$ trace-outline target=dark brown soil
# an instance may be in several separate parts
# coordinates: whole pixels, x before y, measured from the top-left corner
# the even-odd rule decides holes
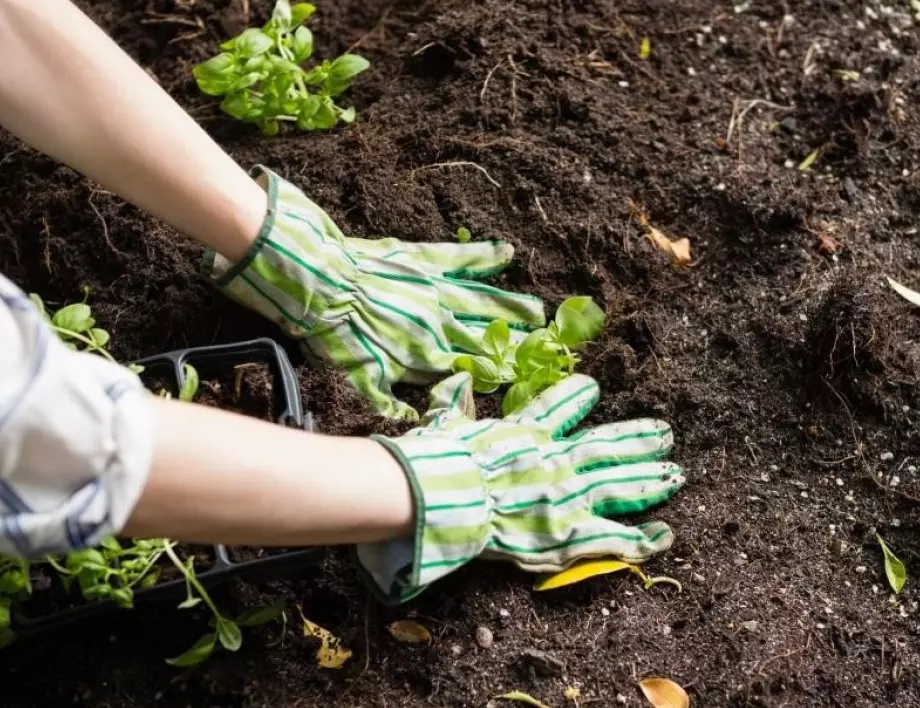
[[[268,15],[268,0],[100,0],[80,3],[246,167],[263,162],[300,184],[349,233],[430,241],[449,239],[462,224],[477,238],[502,237],[518,246],[516,262],[497,283],[544,296],[552,308],[569,294],[590,294],[605,305],[610,319],[601,340],[586,353],[584,370],[600,379],[605,393],[592,421],[655,414],[673,423],[689,483],[679,496],[650,516],[671,522],[679,541],[648,569],[683,581],[683,594],[663,585],[645,592],[632,577],[608,576],[557,593],[534,593],[531,578],[501,565],[472,564],[406,607],[387,611],[370,601],[344,553],[332,553],[319,570],[300,581],[235,589],[238,606],[284,596],[355,650],[342,671],[320,671],[293,621],[281,642],[274,627],[249,635],[239,655],[223,655],[199,671],[179,675],[160,661],[193,641],[199,629],[170,607],[136,612],[58,637],[23,642],[4,655],[0,677],[4,706],[482,706],[489,697],[517,688],[561,707],[566,686],[581,689],[580,705],[641,706],[636,680],[658,674],[682,683],[698,706],[919,706],[920,463],[917,313],[884,286],[885,275],[919,286],[920,143],[918,37],[907,2],[824,0],[796,3],[695,0],[479,0],[345,0],[320,4],[313,27],[321,56],[356,45],[375,65],[353,90],[359,122],[331,133],[267,138],[221,115],[196,89],[188,73],[230,31]],[[79,298],[84,284],[120,358],[277,333],[197,280],[198,246],[56,164],[5,137],[0,152],[0,269],[53,304]],[[333,374],[300,368],[304,397],[324,431],[361,434],[384,429]],[[652,248],[631,216],[628,199],[644,204],[653,225],[692,242],[695,266],[677,270]],[[891,599],[874,532],[879,532],[909,567],[907,587]],[[399,645],[386,631],[388,621],[413,615],[435,634],[430,646]],[[531,648],[562,661],[562,670],[541,676],[520,659]],[[473,639],[479,625],[494,630],[494,646],[481,650]],[[144,22],[165,15],[205,25],[197,37],[185,21]],[[796,168],[816,148],[821,151],[809,172]],[[644,35],[652,40],[647,61],[637,55]]]
[[[226,373],[215,379],[205,379],[201,381],[195,402],[236,412],[269,421],[274,420],[275,398],[273,375],[268,364],[252,363],[232,367]]]

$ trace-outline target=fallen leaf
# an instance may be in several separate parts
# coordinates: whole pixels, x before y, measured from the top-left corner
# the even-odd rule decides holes
[[[535,707],[536,708],[550,708],[547,705],[527,694],[519,691],[513,691],[502,695],[495,696],[493,700],[501,700],[521,702]]]
[[[425,643],[429,643],[432,639],[430,632],[422,625],[412,620],[399,620],[388,625],[388,630],[393,637],[401,642],[413,644]]]
[[[689,697],[682,687],[669,679],[663,678],[647,678],[639,682],[640,687],[649,703],[656,708],[689,708],[690,704]]]
[[[858,81],[861,77],[860,71],[841,69],[836,69],[833,73],[840,78],[845,81]]]
[[[844,247],[838,240],[831,235],[825,232],[818,233],[818,242],[817,247],[819,251],[828,255],[832,255],[837,253]]]
[[[651,42],[648,36],[643,37],[640,44],[639,57],[643,61],[648,59],[651,53]]]
[[[669,256],[673,264],[681,266],[689,266],[692,262],[689,239],[685,238],[673,240],[668,237],[659,229],[651,225],[642,207],[636,204],[632,200],[628,200],[628,205],[638,224],[645,230],[647,238],[656,248]]]
[[[813,165],[817,159],[819,155],[820,149],[815,149],[798,165],[798,170],[803,172],[809,170]]]
[[[303,636],[318,638],[322,643],[316,654],[316,661],[321,668],[340,669],[352,655],[351,651],[341,646],[341,640],[325,629],[307,619],[300,611],[304,627]]]
[[[896,594],[900,592],[904,585],[907,578],[906,569],[902,561],[900,561],[888,547],[880,535],[876,534],[877,539],[883,552],[884,558],[884,565],[887,578],[890,585]]]
[[[892,289],[907,300],[913,305],[920,306],[920,293],[917,292],[906,287],[889,277],[887,279],[888,283]]]
[[[541,591],[555,589],[580,582],[589,578],[601,575],[627,570],[634,572],[645,578],[638,566],[617,560],[586,560],[575,564],[560,572],[546,576],[542,576],[534,586],[534,590]]]
[[[675,240],[668,238],[665,234],[655,227],[649,226],[647,230],[647,236],[653,245],[661,251],[669,255],[674,264],[684,266],[690,265],[692,258],[690,251],[690,243],[688,238],[683,238]]]
[[[564,692],[564,696],[566,700],[573,701],[577,701],[581,696],[581,691],[576,687],[567,687]]]

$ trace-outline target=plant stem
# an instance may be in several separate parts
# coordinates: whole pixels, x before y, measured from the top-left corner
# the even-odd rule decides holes
[[[168,541],[165,547],[165,552],[178,570],[183,574],[186,579],[195,589],[201,598],[219,621],[224,619],[207,592],[201,584],[194,572],[185,567],[185,566],[173,550],[174,543]]]
[[[109,360],[115,363],[118,363],[110,353],[87,337],[79,333],[56,326],[52,324],[52,329],[58,333],[82,342],[88,347],[87,351],[97,351]]]

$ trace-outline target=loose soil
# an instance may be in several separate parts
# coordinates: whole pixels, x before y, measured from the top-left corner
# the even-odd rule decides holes
[[[229,369],[217,378],[201,380],[198,393],[194,400],[199,404],[212,406],[266,420],[274,421],[275,401],[274,377],[268,364],[260,363],[249,363],[226,368]]]
[[[540,295],[554,308],[568,294],[589,294],[604,304],[609,318],[603,337],[587,352],[584,370],[600,380],[604,393],[592,422],[652,414],[672,422],[689,483],[678,497],[648,516],[672,523],[679,540],[648,569],[683,581],[683,593],[663,585],[645,592],[632,577],[608,576],[556,593],[533,593],[530,578],[506,566],[474,563],[403,608],[385,609],[370,600],[343,551],[331,553],[316,571],[297,581],[231,589],[239,607],[285,597],[356,652],[340,672],[317,669],[310,642],[273,626],[248,634],[239,654],[219,656],[201,670],[180,675],[160,661],[195,640],[199,627],[168,606],[130,613],[58,636],[20,642],[0,667],[4,706],[471,706],[516,688],[561,707],[566,686],[579,687],[583,704],[641,706],[636,680],[655,674],[683,683],[698,706],[920,706],[917,606],[920,577],[919,321],[916,312],[883,286],[885,274],[917,287],[920,145],[918,37],[906,3],[835,0],[789,3],[712,0],[479,0],[348,0],[320,3],[313,28],[321,57],[355,47],[375,64],[351,91],[360,120],[332,133],[268,138],[223,116],[195,87],[188,72],[229,33],[268,17],[268,0],[100,0],[79,3],[245,166],[264,163],[298,183],[352,235],[431,241],[450,239],[462,224],[477,238],[505,238],[518,248],[514,264],[496,283]],[[272,326],[221,297],[195,276],[201,248],[49,159],[4,136],[0,150],[0,270],[53,305],[79,298],[84,284],[120,358],[278,333]],[[335,374],[299,366],[302,388],[321,430],[338,433],[397,432],[368,413]],[[648,244],[626,202],[644,204],[652,223],[673,238],[689,237],[696,263],[678,270]],[[890,597],[874,532],[895,548],[911,574],[903,593]],[[386,631],[387,622],[412,615],[435,635],[430,646],[399,645]],[[535,648],[562,662],[540,673],[520,657]],[[473,639],[479,625],[494,631],[494,645],[482,650]],[[820,152],[808,172],[796,168],[814,149]],[[644,36],[652,40],[647,61],[637,55]]]

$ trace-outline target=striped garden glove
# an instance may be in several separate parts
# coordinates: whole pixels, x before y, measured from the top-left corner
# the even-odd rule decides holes
[[[588,414],[599,398],[598,384],[588,376],[574,375],[546,390],[524,409],[502,420],[474,421],[471,378],[462,372],[435,387],[425,425],[398,439],[378,437],[402,465],[410,481],[416,506],[416,533],[410,552],[396,542],[358,545],[357,559],[383,601],[393,603],[409,599],[431,583],[477,557],[512,561],[524,570],[536,572],[558,571],[585,557],[611,557],[639,563],[670,547],[674,536],[666,523],[652,522],[630,527],[609,518],[652,508],[675,494],[685,482],[682,468],[660,460],[671,451],[674,436],[666,422],[644,419],[602,425],[564,438]]]
[[[384,416],[418,420],[416,411],[394,397],[390,386],[399,381],[424,384],[445,377],[458,353],[480,354],[483,329],[494,319],[506,319],[520,339],[528,330],[546,324],[542,302],[534,297],[510,293],[472,280],[498,273],[510,262],[514,248],[499,242],[416,244],[389,238],[377,241],[345,237],[328,215],[297,188],[262,166],[256,170],[259,181],[268,193],[269,211],[261,231],[246,258],[235,264],[210,251],[206,256],[203,270],[230,297],[276,322],[290,335],[302,340],[307,353],[345,368],[353,384]]]

